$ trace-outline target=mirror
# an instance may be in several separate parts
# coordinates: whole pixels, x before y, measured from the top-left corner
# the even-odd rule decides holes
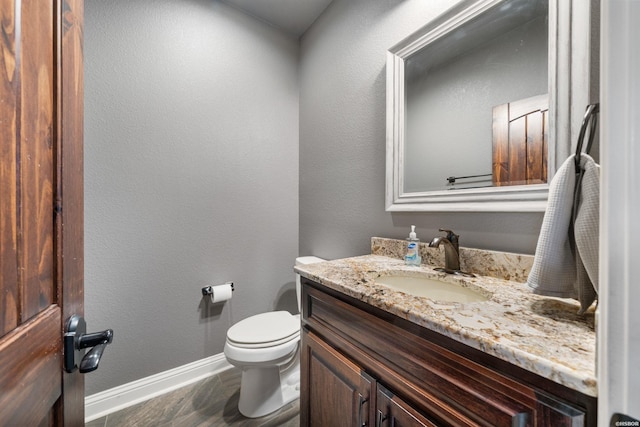
[[[591,73],[593,38],[591,33],[593,5],[577,8],[568,0],[465,0],[390,49],[387,54],[387,166],[386,211],[541,211],[545,209],[549,183],[557,167],[570,154],[572,137],[584,111],[571,111],[578,105],[586,107],[593,93]]]

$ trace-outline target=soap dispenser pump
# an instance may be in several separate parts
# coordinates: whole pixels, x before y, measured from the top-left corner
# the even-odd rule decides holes
[[[407,240],[407,249],[405,257],[405,265],[421,265],[421,257],[419,254],[419,240],[416,235],[415,229],[415,225],[411,225],[411,231]]]

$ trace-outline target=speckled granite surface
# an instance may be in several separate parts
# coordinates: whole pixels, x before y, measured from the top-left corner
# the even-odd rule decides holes
[[[596,350],[593,306],[584,317],[576,315],[580,304],[574,301],[533,295],[524,283],[484,276],[468,278],[440,273],[427,266],[405,266],[403,260],[374,254],[295,267],[296,272],[321,284],[449,337],[590,396],[597,396],[595,368],[595,348]],[[436,301],[399,292],[376,283],[376,278],[391,274],[435,278],[473,289],[490,298],[487,302],[457,303]],[[374,253],[379,250],[372,245]],[[441,266],[437,260],[434,265]]]

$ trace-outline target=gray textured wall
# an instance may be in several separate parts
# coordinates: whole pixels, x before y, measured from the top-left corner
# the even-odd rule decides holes
[[[294,278],[291,267],[297,254],[335,258],[369,253],[370,236],[406,238],[410,224],[416,224],[423,241],[437,233],[437,227],[451,227],[461,234],[461,245],[533,253],[543,214],[386,213],[384,209],[385,103],[385,50],[455,3],[451,0],[335,0],[299,43],[283,33],[212,0],[85,0],[85,304],[89,330],[114,328],[116,336],[98,371],[87,376],[86,394],[91,394],[222,352],[227,327],[248,315],[277,308],[295,310]],[[200,297],[201,286],[233,279],[238,287],[231,302],[218,308],[205,305]]]
[[[85,22],[85,296],[86,318],[90,332],[109,327],[115,330],[114,342],[106,351],[99,370],[86,376],[86,391],[88,395],[222,352],[227,328],[234,322],[253,314],[278,308],[296,310],[292,265],[298,250],[298,42],[283,33],[212,0],[87,0]],[[237,287],[233,299],[221,307],[204,305],[200,293],[203,286],[233,279]]]
[[[406,238],[411,224],[417,225],[418,236],[426,240],[438,234],[438,227],[451,228],[461,235],[461,245],[482,248],[529,253],[534,253],[543,213],[387,213],[384,209],[385,159],[385,51],[454,4],[454,0],[425,1],[421,0],[335,0],[301,39],[300,78],[300,254],[334,258],[369,253],[371,236]]]

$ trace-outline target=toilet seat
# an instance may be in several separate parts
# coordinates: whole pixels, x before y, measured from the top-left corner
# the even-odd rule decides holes
[[[274,311],[255,315],[245,319],[232,326],[227,333],[227,342],[235,347],[248,349],[255,348],[266,348],[278,346],[299,338],[300,330],[300,323],[299,316],[295,316],[286,311]]]
[[[288,363],[297,351],[300,339],[300,315],[291,315],[288,311],[274,311],[255,315],[245,319],[232,326],[227,332],[224,353],[229,362],[237,366],[266,366],[265,364],[276,366]]]

